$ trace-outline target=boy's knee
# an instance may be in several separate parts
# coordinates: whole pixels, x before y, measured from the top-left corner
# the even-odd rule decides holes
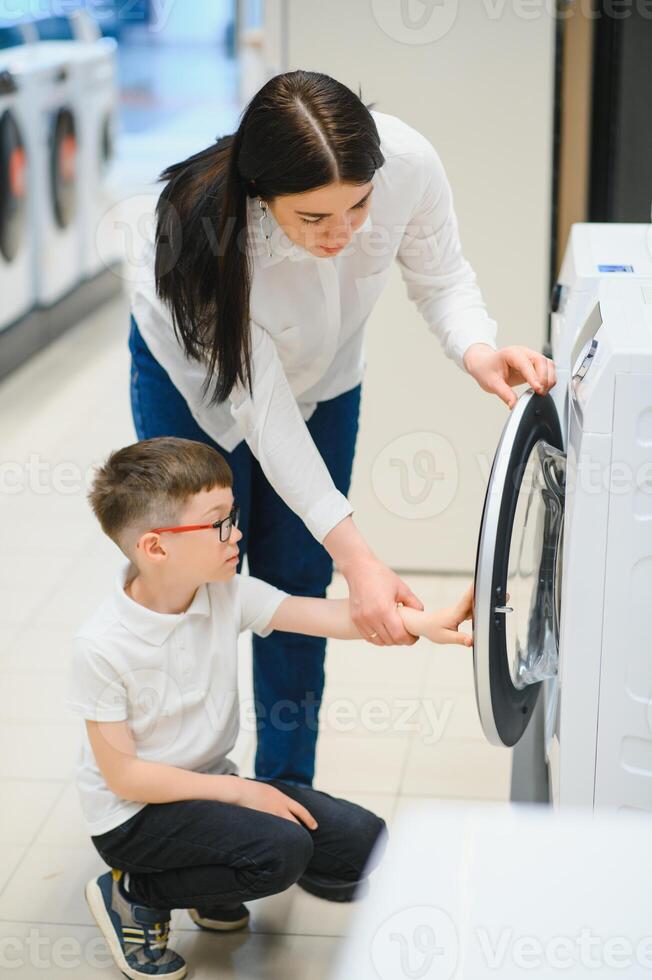
[[[370,814],[374,819],[369,822],[368,831],[368,836],[367,855],[365,863],[367,870],[377,866],[381,859],[386,849],[388,838],[388,833],[385,821],[381,818],[374,814]]]
[[[307,829],[290,821],[284,821],[289,825],[280,831],[274,842],[274,853],[269,869],[271,875],[274,879],[277,891],[285,890],[298,880],[302,875],[312,858],[314,850],[313,841]]]
[[[387,829],[385,821],[380,817],[369,811],[363,810],[355,822],[355,832],[353,836],[356,858],[356,863],[361,873],[365,868],[370,869],[378,864],[385,849],[387,838]]]

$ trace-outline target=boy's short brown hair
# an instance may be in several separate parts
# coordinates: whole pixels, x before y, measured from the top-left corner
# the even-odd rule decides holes
[[[105,533],[121,548],[124,532],[132,528],[143,532],[151,528],[175,523],[184,504],[193,494],[216,487],[233,487],[232,469],[220,453],[205,443],[176,437],[159,437],[140,441],[113,452],[96,472],[88,497],[93,511]]]

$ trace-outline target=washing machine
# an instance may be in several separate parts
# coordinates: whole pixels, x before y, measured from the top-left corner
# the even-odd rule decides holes
[[[37,304],[42,307],[49,307],[75,288],[81,280],[80,264],[82,225],[78,179],[79,169],[78,154],[79,108],[81,93],[69,62],[58,53],[40,50],[40,45],[29,44],[2,52],[2,62],[25,94],[29,121],[24,137],[28,157],[33,163],[29,177],[29,193],[33,198],[35,258],[34,275]]]
[[[31,39],[46,41],[96,41],[101,35],[101,31],[96,20],[84,9],[72,10],[68,15],[57,15],[38,17],[30,23]]]
[[[115,202],[108,179],[114,153],[118,95],[117,82],[117,42],[112,38],[100,38],[93,42],[69,41],[43,41],[38,44],[38,50],[66,60],[82,94],[78,114],[79,196],[81,219],[81,243],[80,260],[82,273],[85,278],[91,278],[119,260],[121,253],[121,243],[113,223],[101,220]]]
[[[559,378],[554,395],[540,396],[529,390],[521,395],[504,428],[492,466],[483,509],[476,562],[473,632],[476,700],[484,733],[494,745],[515,747],[514,764],[546,767],[549,800],[557,805],[652,811],[652,374],[652,270],[647,249],[649,225],[577,225],[571,232],[553,305],[553,351]],[[519,749],[540,715],[541,720],[540,761],[530,756],[519,760]]]
[[[0,53],[0,294],[3,298],[0,308],[0,330],[4,330],[31,310],[35,301],[33,225],[33,215],[29,212],[33,202],[28,195],[28,172],[29,164],[25,134],[30,125],[25,94],[16,78],[3,67],[2,51]]]
[[[552,355],[556,364],[558,383],[551,393],[556,405],[565,439],[568,425],[568,385],[572,363],[583,341],[580,335],[582,328],[591,329],[591,325],[587,323],[587,315],[603,289],[615,280],[630,281],[652,279],[652,224],[577,223],[572,226],[558,279],[552,291],[550,327]]]
[[[0,49],[5,49],[10,48],[24,44],[28,38],[28,34],[24,26],[20,24],[8,23],[1,22],[0,25]]]

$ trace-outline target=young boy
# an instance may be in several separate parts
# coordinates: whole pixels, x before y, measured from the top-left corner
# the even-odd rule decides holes
[[[88,882],[85,896],[120,970],[129,977],[181,978],[187,973],[184,959],[167,947],[171,908],[186,908],[197,926],[218,932],[244,927],[249,917],[243,902],[280,892],[296,882],[310,892],[337,901],[349,901],[378,858],[377,839],[384,838],[385,822],[364,808],[307,787],[274,780],[242,779],[228,756],[238,735],[237,637],[249,628],[264,637],[274,629],[337,638],[359,638],[346,600],[294,597],[256,578],[237,574],[239,531],[230,467],[219,453],[203,443],[174,438],[154,438],[115,451],[97,473],[88,499],[104,531],[128,557],[111,594],[75,635],[68,705],[85,718],[86,732],[76,779],[84,816],[95,847],[112,870]],[[471,639],[457,629],[472,611],[470,590],[455,608],[429,613],[399,607],[408,632],[437,642],[470,645]]]

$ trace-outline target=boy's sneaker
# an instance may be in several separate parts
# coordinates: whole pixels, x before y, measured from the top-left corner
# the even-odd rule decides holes
[[[234,931],[245,927],[249,921],[249,912],[244,904],[241,904],[232,909],[223,909],[213,916],[209,917],[200,915],[197,909],[189,908],[188,912],[192,921],[201,928],[211,931],[223,932]]]
[[[312,874],[305,874],[295,882],[305,891],[315,896],[334,902],[340,902],[345,903],[357,901],[364,897],[369,892],[369,879],[364,878],[354,882],[347,882]]]
[[[168,980],[178,980],[186,976],[187,968],[184,959],[173,951],[167,948],[170,914],[169,910],[159,910],[150,908],[131,901],[124,891],[122,871],[114,869],[88,882],[85,893],[90,910],[107,942],[115,963],[125,976],[131,978],[164,977]]]

